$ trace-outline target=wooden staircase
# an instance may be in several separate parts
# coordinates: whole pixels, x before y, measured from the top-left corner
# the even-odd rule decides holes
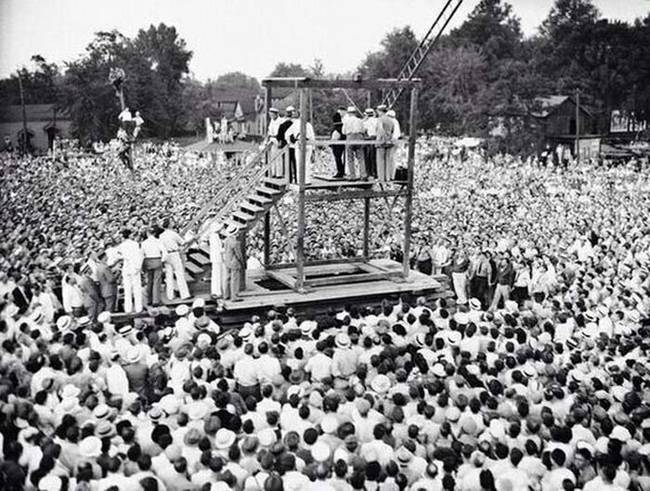
[[[287,184],[284,179],[280,179],[268,177],[264,177],[259,186],[256,186],[251,194],[241,201],[239,207],[230,214],[230,218],[226,220],[226,225],[233,226],[239,228],[241,232],[246,232],[251,230],[260,218],[266,214],[274,204],[278,202],[285,195],[287,188]]]
[[[218,207],[218,211],[208,218],[208,213],[201,210],[206,221],[200,225],[199,236],[204,238],[186,251],[185,266],[187,282],[210,280],[206,275],[211,264],[209,250],[205,234],[211,223],[222,223],[228,226],[237,228],[241,234],[250,231],[256,224],[287,192],[287,182],[283,179],[267,177],[270,162],[258,165],[263,162],[267,148],[244,167],[238,175],[229,182],[225,189],[218,193],[214,206]]]

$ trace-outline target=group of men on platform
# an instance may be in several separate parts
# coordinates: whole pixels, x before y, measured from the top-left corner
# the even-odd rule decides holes
[[[373,179],[384,182],[395,179],[395,155],[398,141],[401,136],[401,129],[395,113],[384,105],[380,105],[375,109],[367,108],[361,118],[358,114],[358,110],[353,106],[338,108],[332,119],[331,146],[336,166],[335,178],[343,178],[368,180]],[[287,178],[291,183],[300,182],[299,168],[296,164],[300,161],[300,112],[292,106],[287,106],[284,117],[276,107],[269,108],[270,120],[268,127],[268,138],[273,144],[271,160],[271,172],[274,177]],[[311,162],[315,138],[313,125],[307,120],[306,129],[305,183],[310,183],[312,174]],[[283,152],[288,149],[288,158]]]

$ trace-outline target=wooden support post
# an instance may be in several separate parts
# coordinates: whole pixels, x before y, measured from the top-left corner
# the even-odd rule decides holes
[[[270,208],[264,217],[264,266],[266,269],[270,265],[271,233],[271,222],[270,224],[271,213]],[[268,129],[270,121],[270,110],[272,102],[272,87],[265,87],[265,102],[264,109],[265,113],[264,120],[265,121],[264,130],[265,134],[268,135]],[[269,153],[267,152],[265,156],[265,163],[268,169],[269,163]]]
[[[264,252],[263,250],[264,258],[264,267],[267,269],[271,262],[270,255],[271,244],[270,243],[270,226],[271,210],[269,209],[266,213],[264,217]]]
[[[264,112],[265,110],[264,121],[265,121],[264,128],[265,135],[264,136],[268,135],[268,128],[270,120],[270,113],[269,111],[271,107],[272,103],[272,87],[268,86],[265,89],[265,97]]]
[[[306,141],[308,90],[304,88],[300,90],[300,139],[298,145],[297,154],[298,160],[297,164],[298,190],[298,221],[296,251],[296,264],[297,268],[296,287],[297,292],[304,292],[304,282],[305,278],[304,267],[305,257],[304,253],[305,221],[305,182],[306,160]]]
[[[244,233],[240,233],[241,241],[240,239],[242,255],[244,259],[244,263],[242,268],[242,272],[240,280],[240,291],[246,291],[246,271],[247,273],[246,266],[247,258],[246,235],[248,234]]]
[[[364,217],[363,240],[363,256],[365,260],[369,260],[369,239],[370,217],[370,198],[364,198]]]
[[[409,275],[409,263],[410,257],[411,235],[412,205],[414,172],[415,148],[417,133],[417,111],[418,87],[411,88],[408,152],[407,193],[405,206],[404,227],[403,269],[403,278],[407,279]]]

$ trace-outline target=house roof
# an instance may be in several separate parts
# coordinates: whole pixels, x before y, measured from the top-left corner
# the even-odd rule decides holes
[[[26,118],[28,122],[36,122],[40,121],[49,122],[54,119],[55,104],[28,104],[25,106]],[[7,123],[21,122],[23,117],[22,114],[22,107],[19,105],[8,105],[6,106],[0,106],[0,122]],[[57,119],[67,119],[63,112],[59,110],[56,113]]]
[[[255,102],[256,98],[262,95],[258,92],[250,89],[226,88],[217,88],[211,88],[210,98],[214,102],[219,103],[220,109],[228,117],[233,117],[238,103],[246,119],[254,118],[257,113]]]
[[[572,96],[564,95],[552,95],[548,96],[535,98],[535,102],[538,106],[540,110],[530,113],[534,116],[540,118],[545,118],[555,111],[554,110],[568,100],[575,104],[575,101]],[[582,105],[580,105],[580,110],[591,117],[591,113]]]

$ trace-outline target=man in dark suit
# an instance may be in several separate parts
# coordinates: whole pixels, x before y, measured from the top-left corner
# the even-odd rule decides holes
[[[106,311],[115,312],[117,308],[117,293],[118,289],[117,284],[117,278],[114,272],[106,265],[105,257],[100,257],[96,262],[96,274],[100,292],[103,302],[103,307]]]
[[[93,323],[97,321],[97,317],[102,306],[102,299],[98,285],[91,276],[90,265],[85,265],[81,272],[82,274],[80,284],[79,286],[83,295],[83,302],[86,313]]]
[[[286,108],[286,119],[279,125],[276,138],[279,150],[283,150],[287,146],[286,133],[293,123],[292,117],[292,113],[294,110],[293,105]],[[289,146],[289,161],[283,163],[282,167],[284,170],[284,177],[290,177],[291,175],[290,169],[295,169],[295,150]]]
[[[239,296],[242,278],[242,272],[244,269],[246,260],[243,253],[238,231],[230,228],[227,231],[228,236],[225,241],[224,246],[224,265],[226,269],[226,276],[224,288],[224,299],[228,300],[237,301],[242,300]]]
[[[33,295],[28,283],[27,275],[22,274],[17,274],[14,279],[16,285],[12,292],[12,297],[15,304],[19,309],[18,313],[21,315],[27,311],[31,302]]]

